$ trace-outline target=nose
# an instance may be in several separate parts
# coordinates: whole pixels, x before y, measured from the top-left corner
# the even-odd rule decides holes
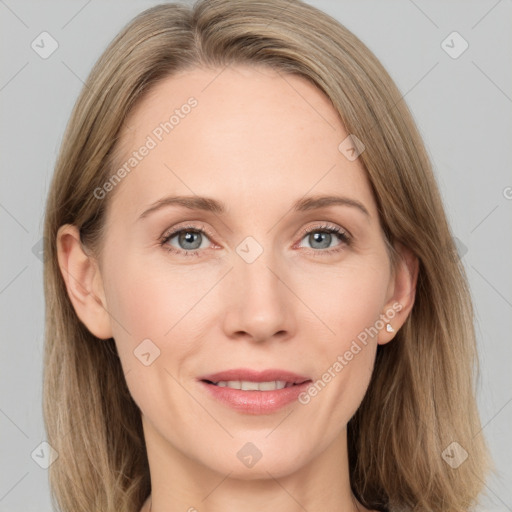
[[[254,342],[262,342],[273,338],[286,339],[293,335],[295,327],[295,320],[294,310],[297,301],[290,290],[286,285],[286,274],[274,259],[266,256],[266,250],[256,261],[249,263],[240,258],[234,263],[234,267],[224,287],[223,296],[225,306],[224,315],[224,332],[230,338],[246,338]]]

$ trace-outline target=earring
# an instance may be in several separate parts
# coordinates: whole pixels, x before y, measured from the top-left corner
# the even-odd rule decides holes
[[[386,331],[392,333],[390,332],[395,332],[395,329],[391,326],[392,325],[388,323],[387,325],[386,323]]]

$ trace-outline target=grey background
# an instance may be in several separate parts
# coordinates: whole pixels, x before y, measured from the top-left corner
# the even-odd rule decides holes
[[[387,68],[401,90],[414,115],[431,156],[449,219],[469,278],[476,311],[476,324],[482,369],[478,386],[478,401],[484,429],[499,473],[486,482],[487,496],[483,498],[482,511],[512,511],[512,380],[510,366],[512,359],[512,258],[512,174],[511,170],[512,112],[512,4],[511,0],[450,1],[402,0],[347,1],[309,0],[311,4],[333,15],[365,42]],[[39,445],[45,440],[41,403],[44,308],[41,262],[38,255],[46,193],[65,126],[84,79],[107,44],[128,20],[157,1],[28,1],[0,0],[0,102],[1,106],[0,149],[2,183],[0,194],[1,263],[0,267],[1,365],[2,390],[0,402],[1,453],[0,511],[51,511],[46,471],[32,459],[31,452],[45,456]],[[440,43],[455,30],[470,44],[467,50],[455,60],[446,53]],[[53,54],[44,60],[30,46],[43,30],[49,32],[59,45]]]

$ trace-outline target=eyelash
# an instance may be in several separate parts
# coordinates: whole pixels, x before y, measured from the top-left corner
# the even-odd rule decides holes
[[[351,236],[344,230],[336,226],[327,224],[310,227],[304,230],[301,234],[300,240],[312,232],[325,232],[335,234],[343,243],[333,248],[327,249],[310,249],[306,252],[315,256],[323,256],[327,254],[337,253],[343,249],[343,244],[350,246],[352,242]],[[192,256],[200,256],[201,249],[189,251],[178,249],[167,244],[168,241],[181,232],[190,232],[205,234],[209,239],[214,237],[205,226],[197,227],[198,226],[187,225],[171,232],[164,233],[160,240],[160,244],[164,250],[175,254],[182,255],[187,257]]]

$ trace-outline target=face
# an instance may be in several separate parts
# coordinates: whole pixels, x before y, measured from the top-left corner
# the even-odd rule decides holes
[[[390,320],[398,309],[393,298],[395,285],[374,198],[360,159],[348,159],[338,146],[348,136],[328,98],[303,78],[279,74],[266,68],[239,66],[222,71],[190,70],[162,81],[140,102],[127,121],[118,151],[119,183],[108,185],[96,194],[109,201],[104,244],[99,262],[106,309],[130,392],[141,411],[147,443],[165,453],[218,472],[249,479],[272,473],[277,478],[309,463],[339,440],[364,396],[371,376],[377,345],[388,341],[383,314]],[[206,376],[234,369],[275,370],[258,380],[291,382],[293,373],[301,390],[237,391],[202,381]],[[247,456],[261,456],[262,464],[249,465]],[[168,199],[178,196],[188,196],[188,203]],[[235,373],[216,380],[238,380]],[[314,201],[326,195],[339,199]],[[246,381],[258,378],[246,372]]]

